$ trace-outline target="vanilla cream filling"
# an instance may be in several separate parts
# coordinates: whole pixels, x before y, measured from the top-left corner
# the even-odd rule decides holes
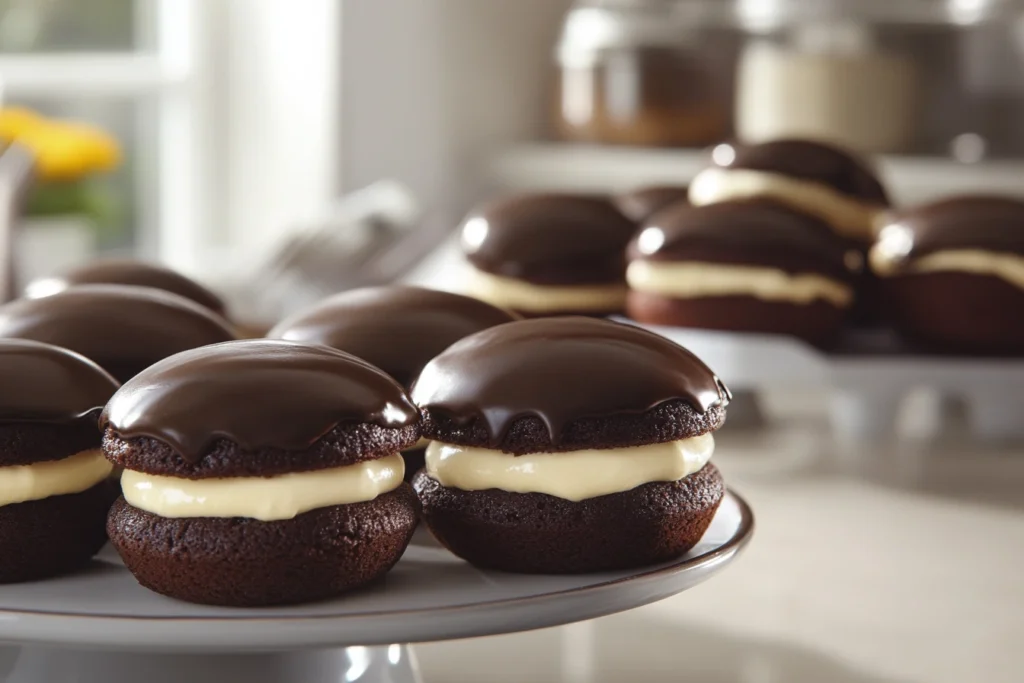
[[[884,208],[866,204],[822,185],[773,173],[744,169],[709,168],[698,174],[689,186],[689,197],[691,204],[698,206],[728,201],[761,198],[772,199],[817,217],[828,223],[836,233],[856,240],[869,241],[874,237],[876,216],[884,212]]]
[[[625,284],[597,285],[539,285],[511,278],[486,273],[474,268],[469,271],[464,293],[501,308],[538,313],[548,313],[562,311],[611,311],[621,309],[624,304],[627,290]]]
[[[113,470],[113,465],[105,459],[100,448],[81,452],[61,460],[38,462],[32,464],[0,467],[0,506],[32,501],[60,495],[79,493],[92,487],[108,478]]]
[[[415,444],[407,448],[402,451],[404,453],[418,450],[425,449],[431,440],[421,437]]]
[[[120,479],[125,500],[134,507],[165,518],[216,517],[222,518],[242,517],[265,521],[287,520],[314,509],[331,506],[369,501],[384,493],[394,490],[403,482],[404,462],[399,453],[384,458],[336,468],[263,477],[216,478],[193,480],[147,474],[126,469]]]
[[[990,252],[982,250],[965,249],[941,251],[913,259],[906,263],[907,271],[920,273],[945,271],[964,272],[998,277],[1019,288],[1024,289],[1024,257],[1014,254]],[[878,275],[889,276],[899,271],[894,260],[876,246],[871,250],[869,257],[872,268]]]
[[[469,491],[496,489],[518,493],[541,493],[573,501],[579,501],[609,494],[627,491],[647,483],[676,481],[698,471],[709,461],[714,449],[714,438],[710,433],[684,440],[626,448],[515,455],[495,450],[454,445],[435,441],[428,446],[426,453],[426,470],[428,475],[444,486]]]
[[[851,305],[854,296],[852,288],[838,281],[816,274],[793,275],[777,269],[761,267],[714,264],[698,262],[666,262],[634,261],[627,268],[627,281],[631,289],[638,292],[660,295],[678,299],[720,296],[750,296],[767,301],[780,301],[799,304],[808,304],[821,299],[841,308]]]

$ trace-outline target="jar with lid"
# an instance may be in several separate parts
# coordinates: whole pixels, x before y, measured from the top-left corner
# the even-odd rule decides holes
[[[571,141],[658,146],[701,146],[721,140],[731,134],[731,85],[736,42],[734,29],[720,30],[722,11],[729,2],[704,0],[577,0],[565,19],[556,53],[558,81],[554,110],[554,126],[560,138]]]
[[[737,66],[735,116],[737,136],[748,141],[795,136],[822,139],[866,152],[946,154],[972,162],[984,156],[1016,156],[1024,153],[1024,82],[1018,77],[1024,68],[1024,24],[1019,3],[1012,0],[799,0],[737,0],[736,21],[748,35]]]
[[[863,152],[953,157],[967,163],[993,158],[1024,158],[1024,0],[577,0],[567,14],[557,49],[558,90],[554,108],[556,128],[563,140],[662,146],[704,146],[732,136],[748,143],[784,137],[802,137],[840,144]]]

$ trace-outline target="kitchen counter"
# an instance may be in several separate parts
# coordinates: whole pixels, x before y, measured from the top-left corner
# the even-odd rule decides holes
[[[525,634],[417,646],[425,680],[474,683],[567,681],[572,683],[681,681],[761,683],[1018,682],[1024,677],[1024,586],[1019,569],[1024,562],[1024,446],[978,448],[953,434],[936,443],[837,444],[819,420],[797,419],[765,431],[734,430],[720,435],[715,460],[729,483],[752,504],[758,521],[754,541],[735,564],[703,585],[661,603],[592,622]]]

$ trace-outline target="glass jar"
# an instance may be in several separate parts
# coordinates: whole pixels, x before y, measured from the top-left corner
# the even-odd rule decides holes
[[[734,60],[711,27],[715,10],[728,5],[722,2],[674,2],[667,0],[582,0],[575,3],[566,18],[556,54],[558,81],[554,115],[555,130],[562,139],[573,141],[656,146],[700,146],[719,141],[730,134],[731,64]]]
[[[1024,23],[1019,2],[1003,0],[880,0],[834,1],[776,0],[767,4],[758,0],[740,0],[737,4],[737,23],[749,34],[737,66],[736,131],[741,139],[752,141],[791,136],[810,137],[838,143],[866,152],[948,154],[967,162],[987,156],[1018,156],[1024,153],[1024,81],[1018,77],[1024,67]]]
[[[864,152],[948,156],[967,163],[989,158],[1024,158],[1024,4],[1022,0],[591,0],[576,2],[566,18],[557,52],[558,91],[554,117],[559,135],[564,140],[663,146],[702,146],[733,136],[748,143],[782,137],[803,137],[841,144]]]

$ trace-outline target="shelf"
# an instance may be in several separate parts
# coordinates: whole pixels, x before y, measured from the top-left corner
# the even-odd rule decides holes
[[[648,184],[671,183],[686,184],[706,163],[705,151],[594,146],[551,143],[537,143],[510,148],[492,158],[487,169],[491,185],[506,190],[551,190],[597,192],[621,191]],[[1024,160],[963,164],[946,159],[895,156],[878,159],[880,171],[897,203],[913,203],[958,193],[995,193],[1024,195]]]

